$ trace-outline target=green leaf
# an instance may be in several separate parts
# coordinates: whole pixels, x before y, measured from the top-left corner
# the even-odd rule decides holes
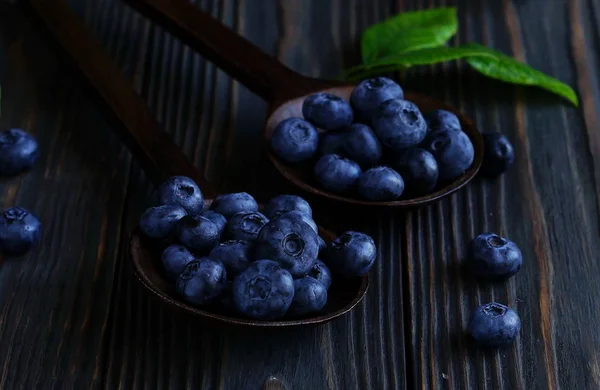
[[[382,57],[392,54],[400,54],[405,52],[444,45],[457,32],[458,24],[455,7],[448,7],[408,12],[404,12],[377,24],[371,26],[362,34],[361,45],[362,59],[365,64],[371,63]]]
[[[471,43],[463,46],[474,49],[492,56],[482,56],[470,57],[465,60],[477,70],[486,76],[510,83],[540,87],[563,97],[567,99],[576,106],[580,104],[575,92],[570,86],[527,65],[518,61],[513,58],[494,50],[478,44]]]

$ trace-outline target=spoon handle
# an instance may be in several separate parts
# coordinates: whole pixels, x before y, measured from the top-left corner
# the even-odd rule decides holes
[[[215,191],[202,174],[187,158],[163,129],[140,96],[136,93],[129,81],[98,42],[94,40],[84,24],[63,0],[30,0],[29,4],[35,14],[41,19],[63,49],[93,88],[107,104],[122,126],[115,126],[116,130],[149,175],[158,183],[171,176],[180,175],[191,177],[200,186],[206,198],[214,198]]]
[[[258,47],[235,32],[222,23],[187,0],[123,0],[154,21],[229,74],[269,103],[285,101],[330,86],[333,83],[303,76],[285,66],[275,58],[264,52]]]

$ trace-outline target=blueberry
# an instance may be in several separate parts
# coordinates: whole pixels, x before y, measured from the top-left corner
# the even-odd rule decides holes
[[[365,167],[376,165],[380,160],[382,156],[382,146],[379,140],[373,131],[367,126],[363,124],[353,124],[348,131],[343,143],[344,153],[352,160]]]
[[[289,211],[297,210],[304,213],[312,218],[312,209],[308,202],[299,196],[293,195],[279,195],[271,198],[265,207],[264,213],[269,219],[273,219]]]
[[[394,99],[383,103],[378,107],[373,116],[373,129],[383,144],[395,152],[418,144],[425,138],[427,131],[427,125],[421,113],[416,105],[406,100]]]
[[[38,144],[34,136],[19,129],[11,129],[0,133],[0,175],[9,176],[15,175],[31,168],[40,156]]]
[[[439,174],[438,179],[443,182],[446,182],[454,180],[463,174],[471,165],[474,159],[474,148],[468,136],[462,131],[456,132],[439,132],[433,134],[424,141],[423,148],[429,151],[437,161]]]
[[[0,252],[6,255],[15,256],[23,255],[39,243],[41,236],[41,232],[42,228],[41,223],[37,217],[24,208],[14,207],[5,210],[0,217]]]
[[[203,305],[211,302],[221,294],[225,289],[227,285],[227,276],[225,268],[222,263],[213,260],[207,257],[203,257],[188,264],[177,280],[176,287],[178,294],[187,302],[194,305]]]
[[[312,268],[307,275],[315,279],[321,283],[328,290],[332,281],[332,277],[331,272],[325,263],[320,260],[317,260]]]
[[[208,252],[217,245],[218,245],[220,237],[217,225],[207,218],[206,218],[199,215],[193,216],[188,215],[183,217],[179,223],[178,237],[181,242],[189,248],[201,252]]]
[[[318,255],[318,235],[308,224],[298,219],[292,218],[282,218],[280,217],[266,224],[261,230],[258,236],[256,248],[256,258],[271,259],[279,263],[283,268],[288,270],[295,277],[303,277],[313,267]]]
[[[211,205],[211,210],[221,214],[228,219],[237,213],[242,211],[251,212],[258,211],[258,205],[256,201],[252,196],[245,192],[238,193],[225,194],[217,196]]]
[[[219,261],[225,265],[229,277],[232,279],[247,268],[252,260],[252,245],[249,241],[237,240],[230,240],[224,242],[213,248],[209,255],[209,257]]]
[[[250,265],[246,270],[236,277],[233,283],[233,297],[234,303],[238,311],[243,314],[252,318],[263,320],[274,320],[283,316],[288,310],[292,302],[294,295],[294,282],[290,273],[281,267],[277,262],[270,260],[258,260]]]
[[[402,88],[391,79],[383,77],[378,77],[361,81],[354,89],[351,94],[350,101],[355,113],[355,120],[369,125],[374,112],[381,103],[391,99],[403,99],[404,95]]]
[[[143,213],[140,219],[139,224],[140,228],[145,235],[151,238],[159,239],[160,238],[169,238],[175,234],[177,230],[177,226],[180,220],[187,214],[183,207],[175,205],[164,205],[150,208]]]
[[[327,248],[327,244],[319,235],[318,240],[319,250],[319,254],[320,254]]]
[[[203,212],[200,215],[212,221],[217,226],[219,233],[220,237],[222,235],[225,230],[225,228],[227,223],[227,219],[222,215],[218,213],[211,210],[207,210]]]
[[[339,193],[349,192],[354,189],[357,181],[362,173],[360,166],[355,162],[335,154],[332,154],[323,156],[319,159],[314,168],[315,175],[319,183],[328,190]]]
[[[492,302],[477,307],[471,315],[468,325],[468,333],[481,345],[491,347],[497,347],[507,345],[511,343],[516,339],[521,327],[521,322],[517,313],[508,307],[499,303]]]
[[[178,205],[182,207],[190,214],[196,214],[202,211],[204,204],[204,198],[197,184],[190,178],[182,176],[175,176],[168,179],[158,187],[159,202],[164,205]]]
[[[346,277],[357,277],[362,276],[368,272],[373,265],[377,256],[377,252],[375,244],[372,238],[365,234],[359,232],[349,231],[340,236],[329,245],[324,259],[331,270]]]
[[[325,132],[319,134],[319,144],[318,149],[319,155],[336,154],[341,154],[343,151],[343,146],[345,137],[348,133],[348,128],[344,128],[339,130],[333,130]]]
[[[454,113],[444,110],[439,109],[426,113],[424,116],[428,126],[430,133],[434,133],[440,131],[461,131],[462,129],[460,122],[458,118]]]
[[[349,103],[341,97],[328,93],[321,92],[308,96],[303,103],[302,110],[304,118],[320,128],[326,130],[335,130],[350,125],[353,120],[353,111]]]
[[[296,210],[294,210],[283,214],[278,218],[286,218],[294,220],[299,220],[304,222],[308,224],[317,234],[319,233],[317,224],[316,224],[314,220],[306,214]]]
[[[227,224],[227,234],[229,239],[236,240],[246,240],[251,241],[256,239],[260,230],[269,220],[266,216],[259,212],[239,212],[231,217]]]
[[[505,279],[511,277],[519,271],[522,265],[522,253],[515,243],[494,233],[483,233],[472,239],[468,246],[467,263],[470,270],[476,275],[484,278],[499,279]]]
[[[381,166],[369,169],[369,170],[362,174],[358,181],[358,193],[365,199],[373,201],[391,201],[395,200],[401,196],[404,190],[404,182],[402,177],[397,172],[390,168]]]
[[[300,316],[320,311],[327,304],[327,290],[325,286],[314,278],[309,276],[300,279],[294,280],[294,287],[295,291],[292,303],[289,309],[290,313]]]
[[[489,177],[496,177],[505,172],[514,162],[514,151],[511,143],[506,136],[498,132],[488,132],[482,134],[484,143],[484,153],[483,162],[481,168],[483,174]]]
[[[169,280],[175,281],[189,263],[196,260],[195,256],[183,245],[169,245],[162,253],[161,259],[163,267]]]
[[[438,178],[438,165],[433,155],[424,149],[416,148],[411,148],[398,153],[393,157],[390,165],[401,175],[405,183],[407,192],[416,195],[423,195],[431,192],[436,186]]]
[[[315,127],[310,123],[300,118],[288,118],[279,123],[274,130],[270,142],[271,148],[273,152],[279,159],[292,164],[302,162],[311,158],[317,151],[319,140],[319,136]]]

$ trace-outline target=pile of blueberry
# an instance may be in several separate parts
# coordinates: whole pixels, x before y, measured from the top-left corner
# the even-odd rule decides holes
[[[37,217],[24,208],[18,207],[13,207],[4,210],[0,216],[0,253],[4,255],[13,256],[23,255],[33,248],[41,239],[41,223]],[[0,176],[15,176],[30,169],[35,163],[39,157],[39,150],[37,141],[33,136],[19,129],[11,129],[0,133]]]
[[[466,265],[473,275],[481,279],[490,280],[505,280],[516,274],[522,266],[522,253],[516,244],[512,241],[490,232],[477,235],[468,245]],[[484,346],[495,347],[511,344],[516,338],[521,328],[520,318],[514,310],[502,304],[495,302],[490,302],[476,308],[472,314],[467,327],[468,332],[476,342]]]
[[[313,221],[311,205],[296,195],[280,195],[270,199],[261,212],[255,199],[245,192],[220,195],[211,203],[209,210],[204,208],[204,198],[198,185],[190,178],[178,176],[169,179],[158,187],[159,206],[151,208],[144,212],[139,222],[140,229],[148,237],[165,242],[168,246],[163,250],[161,258],[165,276],[176,286],[177,293],[189,304],[197,306],[216,306],[223,310],[260,320],[275,320],[285,316],[301,316],[318,312],[326,305],[332,277],[349,278],[364,276],[375,263],[377,252],[373,239],[365,234],[352,231],[346,232],[327,245],[319,235],[317,224]]]

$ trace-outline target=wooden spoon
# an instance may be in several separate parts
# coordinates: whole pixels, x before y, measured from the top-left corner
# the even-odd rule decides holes
[[[121,124],[115,127],[134,155],[142,164],[147,173],[158,183],[171,176],[182,175],[192,178],[199,184],[206,198],[213,198],[217,194],[204,176],[185,156],[159,124],[141,98],[137,95],[126,77],[112,61],[99,43],[95,41],[77,15],[61,0],[30,0],[29,4],[36,15],[41,19],[71,60]],[[346,313],[356,306],[365,295],[369,282],[367,274],[361,278],[342,280],[334,280],[329,292],[328,304],[317,316],[273,321],[257,321],[226,313],[215,307],[208,310],[191,306],[180,300],[175,291],[174,286],[163,277],[160,264],[161,246],[154,241],[144,237],[138,229],[130,235],[129,258],[137,278],[150,293],[169,308],[187,315],[214,322],[253,327],[285,327],[322,324]],[[320,226],[320,235],[327,241],[331,241],[335,236]]]
[[[317,79],[304,76],[291,70],[250,42],[237,34],[226,26],[186,0],[123,0],[128,3],[172,33],[202,55],[214,63],[269,103],[269,114],[264,131],[265,142],[269,142],[274,128],[282,121],[290,117],[302,117],[302,104],[306,96],[316,92],[323,91],[332,93],[348,100],[354,85],[337,81]],[[412,101],[424,112],[439,109],[451,111],[457,115],[465,132],[472,141],[475,152],[475,158],[469,169],[462,175],[450,183],[445,184],[429,194],[416,198],[382,202],[366,201],[328,192],[317,184],[314,178],[312,165],[293,166],[280,161],[269,151],[269,158],[280,173],[290,182],[304,191],[320,197],[354,206],[406,208],[412,208],[429,204],[451,194],[462,187],[475,177],[481,165],[483,157],[483,142],[481,134],[470,119],[451,106],[430,97],[411,92],[405,92],[405,99]]]

